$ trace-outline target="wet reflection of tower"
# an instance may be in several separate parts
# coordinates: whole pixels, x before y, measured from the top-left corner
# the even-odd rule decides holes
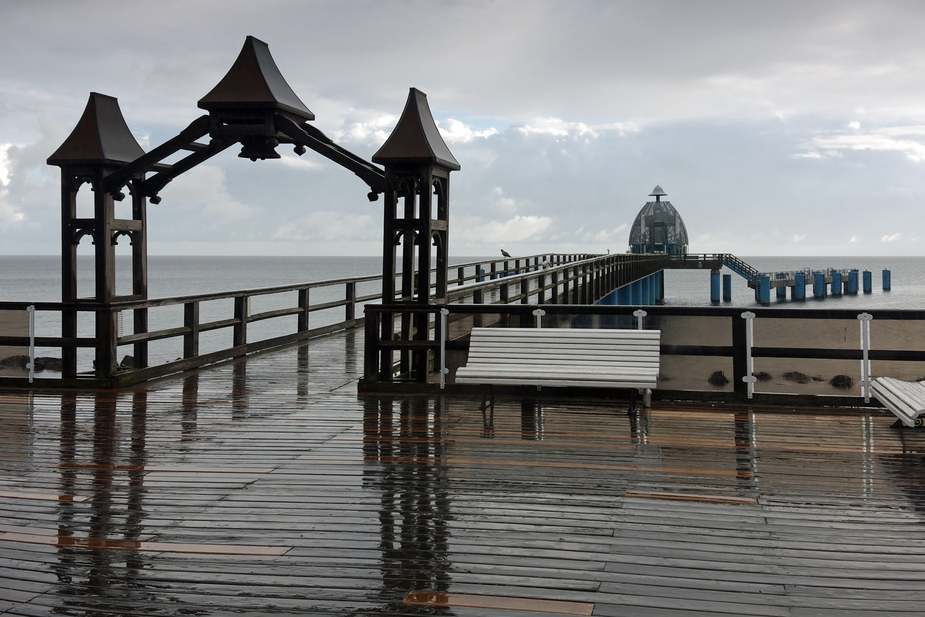
[[[754,497],[758,494],[757,477],[756,444],[755,429],[755,413],[750,410],[746,413],[734,413],[734,437],[735,443],[737,490],[743,496]]]
[[[448,550],[449,538],[448,520],[450,516],[446,467],[446,411],[443,399],[412,399],[370,398],[366,399],[364,421],[364,487],[380,492],[381,505],[379,515],[382,584],[380,594],[384,609],[399,610],[402,599],[412,590],[448,591],[450,583]],[[428,614],[442,614],[443,609],[435,608]]]

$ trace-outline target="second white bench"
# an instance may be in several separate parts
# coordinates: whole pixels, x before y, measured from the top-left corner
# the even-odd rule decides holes
[[[921,427],[925,418],[921,417],[925,411],[925,381],[915,382],[909,382],[887,377],[881,377],[873,380],[871,387],[871,394],[901,420],[903,424],[910,427]]]

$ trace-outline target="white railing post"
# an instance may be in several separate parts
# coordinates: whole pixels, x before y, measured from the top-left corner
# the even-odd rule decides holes
[[[446,349],[447,327],[447,318],[450,312],[445,308],[441,308],[440,311],[441,320],[440,339],[440,388],[444,390],[446,377],[448,373],[448,369],[446,366]]]
[[[28,315],[29,325],[29,335],[30,339],[29,350],[29,362],[27,366],[29,370],[29,383],[33,383],[34,378],[35,356],[35,306],[30,304],[26,309]]]
[[[633,312],[633,314],[637,319],[637,329],[642,330],[643,328],[643,319],[647,314],[646,310],[638,309]]]
[[[752,400],[754,393],[754,385],[758,379],[754,375],[754,359],[752,355],[753,339],[753,322],[756,314],[750,311],[746,311],[741,314],[742,318],[746,319],[746,374],[742,379],[747,385],[747,397]]]
[[[870,349],[870,322],[874,317],[866,312],[856,316],[860,323],[860,342],[862,351],[861,372],[861,379],[860,383],[865,403],[870,402],[870,397],[871,375],[869,353]]]
[[[535,309],[532,313],[536,318],[536,328],[542,328],[542,317],[547,313],[542,309]]]

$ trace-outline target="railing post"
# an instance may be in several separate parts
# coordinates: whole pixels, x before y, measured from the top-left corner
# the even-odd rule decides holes
[[[245,346],[247,342],[247,324],[249,313],[249,296],[238,296],[234,298],[234,317],[237,321],[233,328],[233,347]]]
[[[101,378],[109,378],[113,376],[118,365],[117,356],[117,338],[116,313],[110,308],[96,310],[96,377]]]
[[[29,336],[30,340],[29,345],[29,360],[27,367],[29,371],[28,377],[30,385],[34,381],[35,365],[35,305],[31,305],[26,308],[28,314],[29,330]]]
[[[464,284],[465,278],[465,268],[463,267],[459,267],[458,270],[458,286],[462,286]],[[478,266],[476,266],[476,274],[478,270]]]
[[[538,304],[545,304],[545,296],[546,292],[545,288],[546,284],[545,282],[546,278],[544,274],[539,274],[537,279],[538,283]]]
[[[304,332],[309,330],[310,318],[310,288],[298,289],[298,307],[302,310],[298,315],[298,321],[297,328],[299,332]]]
[[[483,290],[479,289],[475,289],[473,293],[473,304],[483,304]],[[483,323],[483,316],[479,313],[475,313],[473,316],[473,327],[481,327]]]
[[[444,389],[446,377],[449,371],[446,365],[446,351],[447,325],[449,310],[445,308],[441,308],[438,315],[440,331],[440,389]]]
[[[520,285],[520,291],[521,296],[520,304],[529,304],[529,279],[525,277],[521,280]]]
[[[742,379],[749,375],[748,365],[748,361],[746,353],[747,335],[746,320],[733,317],[732,322],[733,386],[734,392],[743,394],[748,392],[747,383]]]
[[[497,277],[497,264],[494,262],[491,263],[490,274],[490,280],[495,280]]]
[[[355,320],[356,310],[356,281],[346,282],[346,298],[347,303],[345,306],[345,321],[351,321]]]
[[[740,316],[745,320],[745,353],[746,375],[742,376],[741,381],[745,383],[747,395],[749,399],[753,399],[754,389],[754,385],[757,379],[754,374],[754,359],[752,355],[753,339],[753,322],[756,315],[750,311],[745,311]]]
[[[140,368],[145,368],[149,366],[148,341],[140,341],[133,344],[133,367],[137,369]],[[133,309],[133,334],[147,333],[148,329],[148,308]]]
[[[871,369],[869,356],[870,346],[870,321],[874,318],[867,312],[857,315],[857,318],[860,322],[860,340],[862,352],[861,373],[861,379],[860,383],[865,403],[870,402],[871,373]]]
[[[559,275],[558,271],[554,271],[551,275],[552,282],[551,297],[551,304],[559,304]]]
[[[190,330],[184,337],[183,344],[183,358],[192,358],[198,356],[199,352],[199,337],[200,331],[199,306],[199,302],[189,302],[184,304],[184,326]]]
[[[364,353],[364,380],[374,382],[378,382],[380,376],[377,364],[380,356],[378,349],[380,322],[381,313],[371,311],[369,306],[366,310]]]

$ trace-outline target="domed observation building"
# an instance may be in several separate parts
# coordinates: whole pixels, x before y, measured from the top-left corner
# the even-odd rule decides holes
[[[634,220],[629,237],[630,252],[636,254],[642,254],[665,253],[675,255],[686,255],[688,248],[688,234],[682,218],[669,201],[661,201],[661,196],[668,196],[658,184],[650,195],[656,199],[646,203]]]

